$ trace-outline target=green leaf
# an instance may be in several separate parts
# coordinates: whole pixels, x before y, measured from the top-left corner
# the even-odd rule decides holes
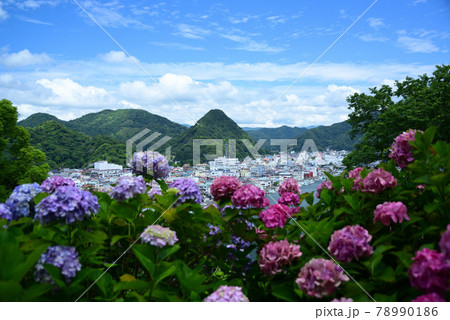
[[[32,253],[28,255],[25,262],[17,266],[14,275],[11,280],[14,280],[20,282],[22,279],[30,269],[34,267],[40,258],[42,254],[46,251],[49,245],[50,244],[44,244],[46,245],[42,245],[35,249]]]
[[[271,284],[272,288],[272,295],[283,301],[294,302],[299,300],[293,288],[284,282],[281,283],[273,283]]]
[[[50,264],[44,264],[44,268],[49,274],[55,282],[58,287],[61,288],[67,287],[64,279],[62,275],[61,276],[61,272],[60,268]]]
[[[167,277],[171,275],[175,274],[176,268],[174,264],[167,262],[164,262],[164,261],[157,265],[157,268],[155,274],[152,274],[153,280],[154,278],[154,282],[153,286],[155,286],[156,287],[158,283]]]
[[[375,277],[377,279],[386,282],[395,282],[395,273],[392,267],[386,267],[382,272]]]
[[[118,282],[114,285],[114,289],[113,289],[115,292],[125,290],[145,290],[149,288],[150,288],[150,283],[146,281],[140,280],[136,280],[134,281]]]
[[[423,134],[423,136],[422,140],[424,144],[425,147],[428,148],[430,147],[433,139],[436,132],[436,127],[432,126],[433,127],[429,127]],[[421,135],[421,133],[420,132],[416,132],[415,136]]]
[[[20,284],[18,282],[10,281],[0,281],[0,301],[7,302],[11,302],[20,301],[21,297],[22,288]]]
[[[173,246],[169,246],[164,248],[159,252],[158,256],[158,260],[161,261],[173,254],[177,252],[181,247],[179,245],[175,245]]]
[[[444,186],[449,184],[450,182],[450,173],[448,172],[444,173],[443,173],[435,175],[430,177],[430,181],[433,185],[440,186]]]
[[[358,197],[354,195],[344,195],[344,198],[349,205],[350,205],[353,210],[358,211],[360,210],[360,203]]]
[[[116,235],[112,237],[110,244],[112,246],[120,240],[122,239],[129,238],[129,236],[127,235]]]
[[[155,271],[154,257],[153,253],[149,247],[144,245],[134,245],[132,249],[137,258],[143,267],[148,271],[150,275],[153,275]]]
[[[409,269],[409,268],[412,263],[412,261],[413,255],[407,252],[403,251],[397,251],[395,252],[390,252],[390,254],[392,254],[396,256],[401,262],[405,267],[405,268]]]
[[[112,276],[108,273],[104,273],[97,281],[96,284],[102,293],[103,297],[107,297],[106,298],[110,297],[113,291],[113,287],[114,285]]]
[[[37,300],[37,299],[53,289],[55,285],[49,284],[36,284],[24,290],[24,291],[21,298],[22,301],[32,302]]]

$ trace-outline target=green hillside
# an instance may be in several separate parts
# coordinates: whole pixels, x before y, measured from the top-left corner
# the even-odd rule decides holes
[[[307,128],[293,127],[286,126],[282,126],[277,128],[262,128],[255,130],[246,130],[249,135],[257,142],[260,139],[266,139],[266,141],[263,145],[264,148],[271,150],[279,150],[279,145],[270,146],[270,139],[293,139],[308,130]]]
[[[22,126],[28,128],[33,128],[47,121],[55,121],[61,124],[62,124],[66,125],[66,121],[61,120],[54,116],[46,113],[36,113],[31,115],[27,118],[18,122],[17,125]]]

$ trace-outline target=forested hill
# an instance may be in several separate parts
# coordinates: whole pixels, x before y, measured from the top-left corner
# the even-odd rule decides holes
[[[308,129],[304,127],[296,127],[282,126],[275,128],[260,128],[256,130],[251,130],[250,131],[248,127],[246,131],[256,142],[260,139],[267,139],[263,146],[265,149],[279,150],[279,145],[270,146],[270,139],[293,139],[297,136],[307,131]]]

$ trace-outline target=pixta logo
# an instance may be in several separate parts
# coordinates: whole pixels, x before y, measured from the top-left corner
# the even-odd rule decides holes
[[[133,157],[133,146],[136,142],[136,148],[135,152],[140,152],[145,150],[143,149],[162,134],[158,132],[151,133],[153,134],[147,135],[152,131],[149,129],[144,129],[126,141],[126,153],[127,163],[129,163]],[[164,136],[164,137],[147,147],[145,151],[154,151],[159,148],[173,138],[169,136]],[[164,154],[167,159],[171,159],[171,148],[170,146],[165,149],[165,154]]]

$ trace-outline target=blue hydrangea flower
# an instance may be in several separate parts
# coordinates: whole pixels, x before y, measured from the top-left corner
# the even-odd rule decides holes
[[[49,283],[53,284],[54,282],[52,278],[44,268],[44,264],[50,264],[55,266],[61,269],[61,273],[64,277],[67,284],[70,283],[71,279],[75,277],[76,273],[81,270],[81,265],[78,259],[78,254],[74,247],[58,246],[53,246],[48,248],[46,252],[42,254],[40,259],[36,265],[35,277],[36,281],[43,283]]]
[[[136,152],[133,156],[133,158],[128,165],[132,170],[136,174],[147,174],[152,175],[154,179],[161,179],[165,178],[169,175],[170,169],[167,159],[162,155],[158,152],[154,151],[148,151],[144,152]]]
[[[9,207],[5,204],[4,203],[0,203],[0,217],[1,219],[5,219],[11,221],[12,219],[12,214]]]
[[[71,186],[62,186],[57,188],[55,192],[42,200],[36,207],[36,214],[35,219],[40,221],[43,224],[56,220],[64,220],[68,224],[81,220],[93,213],[95,214],[99,211],[98,198],[87,191]]]
[[[169,188],[174,188],[180,191],[175,195],[179,196],[178,200],[176,201],[175,206],[182,204],[189,200],[191,200],[197,203],[202,203],[202,197],[197,184],[194,180],[190,179],[185,179],[181,178],[176,180],[169,184]]]
[[[137,194],[141,194],[145,193],[146,189],[146,184],[142,175],[137,177],[121,177],[112,191],[112,198],[122,201],[131,198],[135,197]]]
[[[159,225],[151,225],[145,229],[141,236],[142,242],[149,243],[154,246],[159,247],[163,247],[167,245],[171,245],[175,244],[178,240],[177,236],[175,231],[170,230],[170,228],[165,228]]]
[[[53,193],[58,187],[63,186],[75,186],[75,182],[70,178],[66,178],[61,176],[51,176],[42,182],[41,187],[43,192],[49,193]]]
[[[36,182],[31,184],[23,184],[16,187],[11,194],[6,202],[6,204],[10,209],[12,216],[12,220],[16,220],[22,217],[30,216],[30,211],[33,211],[33,204],[30,208],[30,202],[38,193],[42,192],[41,187]]]

